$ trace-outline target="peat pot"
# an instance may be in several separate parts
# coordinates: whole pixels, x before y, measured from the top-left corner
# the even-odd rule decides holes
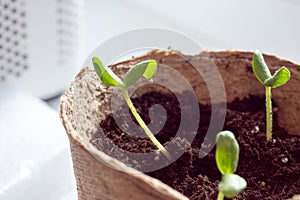
[[[105,119],[112,111],[111,97],[119,99],[118,95],[113,96],[117,88],[104,86],[92,68],[85,67],[79,72],[69,90],[61,97],[60,112],[60,117],[65,128],[70,141],[71,151],[78,192],[79,200],[111,200],[115,199],[146,200],[168,199],[173,200],[189,199],[160,181],[145,174],[134,168],[124,164],[126,160],[116,152],[108,140],[103,137],[103,145],[96,148],[91,142],[95,134],[99,134],[99,123]],[[230,51],[205,51],[195,55],[184,55],[177,51],[170,51],[154,50],[142,56],[110,66],[117,75],[121,77],[129,68],[138,62],[148,59],[155,59],[158,64],[158,71],[154,79],[154,83],[160,80],[174,86],[171,91],[180,93],[185,88],[180,84],[176,84],[177,80],[171,73],[166,72],[162,66],[167,65],[186,79],[195,93],[199,102],[203,104],[219,103],[224,100],[231,102],[236,99],[241,99],[253,95],[264,96],[265,89],[256,78],[252,71],[252,52]],[[291,79],[287,84],[277,89],[272,90],[272,99],[278,110],[278,124],[286,129],[290,135],[300,135],[300,119],[299,115],[300,105],[300,66],[289,61],[269,55],[263,55],[272,73],[281,66],[285,66],[291,70]],[[207,82],[203,80],[204,75],[211,80],[219,73],[209,73],[216,66],[224,84],[219,87],[219,81],[211,81],[209,85],[216,84],[214,91],[208,91]],[[163,93],[167,89],[153,84],[149,84],[141,89],[137,89],[133,96],[138,96],[153,90],[157,90]],[[225,89],[225,95],[220,91]],[[194,68],[199,68],[201,73]],[[214,100],[210,97],[214,95]]]

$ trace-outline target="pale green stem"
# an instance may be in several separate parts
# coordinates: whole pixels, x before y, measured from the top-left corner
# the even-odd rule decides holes
[[[267,86],[266,87],[266,137],[267,141],[270,141],[272,138],[272,110],[271,93],[271,87]]]
[[[223,193],[219,191],[217,200],[223,200],[224,198],[224,194]]]
[[[135,108],[128,94],[128,92],[126,88],[121,88],[126,102],[128,105],[133,115],[141,127],[142,127],[146,134],[157,148],[170,160],[171,160],[171,156],[168,152],[164,147],[165,146],[161,145],[159,141],[157,140],[148,127],[142,119]]]

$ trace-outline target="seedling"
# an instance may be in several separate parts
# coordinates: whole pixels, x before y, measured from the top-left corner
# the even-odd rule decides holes
[[[260,52],[259,50],[255,50],[253,55],[252,66],[254,73],[259,81],[265,86],[266,110],[266,140],[269,141],[272,139],[272,109],[271,92],[271,88],[275,88],[285,84],[290,78],[290,72],[287,68],[283,66],[272,75],[271,74],[269,69],[267,65],[264,60],[263,56]]]
[[[127,104],[133,115],[146,134],[156,147],[171,161],[171,157],[167,150],[160,143],[155,137],[140,116],[137,111],[132,102],[128,93],[128,88],[132,85],[143,76],[148,80],[152,80],[152,79],[156,72],[157,68],[157,64],[155,60],[149,60],[141,62],[132,67],[125,75],[123,81],[109,68],[103,65],[101,61],[97,57],[93,57],[92,59],[95,71],[104,84],[108,86],[115,86],[121,89],[122,93]]]
[[[239,156],[239,146],[237,142],[233,133],[229,131],[223,131],[217,134],[216,147],[216,160],[217,166],[222,175],[222,179],[218,186],[219,193],[217,200],[223,200],[225,195],[226,198],[232,198],[234,197],[245,189],[247,185],[246,181],[238,175],[234,174],[237,168]]]

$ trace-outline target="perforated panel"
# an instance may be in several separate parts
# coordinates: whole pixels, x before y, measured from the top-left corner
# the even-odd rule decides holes
[[[10,79],[14,79],[22,75],[28,68],[28,55],[26,49],[26,39],[28,34],[26,20],[25,1],[21,0],[0,0],[0,84]]]

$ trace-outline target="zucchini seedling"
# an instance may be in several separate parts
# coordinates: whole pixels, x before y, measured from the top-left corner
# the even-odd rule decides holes
[[[222,175],[222,179],[218,186],[219,191],[217,200],[223,200],[225,195],[226,198],[232,198],[241,192],[246,188],[247,184],[244,178],[243,178],[238,175],[234,174],[237,168],[239,156],[239,146],[237,142],[233,133],[229,131],[223,131],[218,133],[216,139],[216,160],[217,166]]]
[[[109,68],[103,65],[99,58],[93,56],[92,60],[94,68],[97,74],[104,84],[108,86],[115,86],[121,89],[122,93],[127,104],[130,110],[137,121],[146,134],[156,147],[171,161],[171,157],[167,150],[164,147],[155,137],[148,127],[138,113],[132,102],[128,93],[128,88],[132,85],[143,76],[148,80],[152,80],[152,79],[156,72],[157,68],[157,64],[155,60],[151,60],[143,61],[133,66],[125,75],[123,81]]]
[[[272,75],[271,74],[269,69],[263,57],[263,56],[259,50],[255,50],[253,55],[252,66],[253,71],[257,78],[265,87],[266,109],[266,140],[269,141],[272,139],[272,109],[271,92],[271,88],[275,88],[285,84],[290,78],[290,72],[287,68],[283,66]]]

